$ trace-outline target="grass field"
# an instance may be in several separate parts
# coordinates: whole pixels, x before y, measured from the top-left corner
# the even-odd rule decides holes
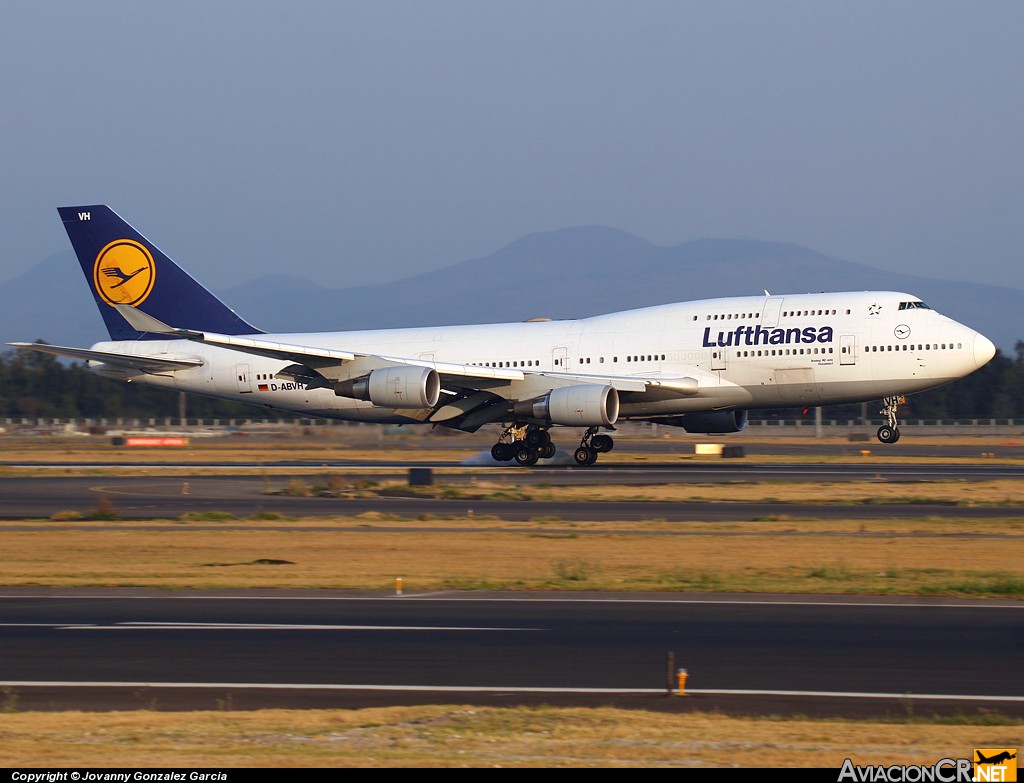
[[[565,768],[682,767],[822,767],[838,771],[847,757],[856,765],[934,764],[941,758],[971,758],[973,748],[1018,748],[1024,739],[1021,724],[992,718],[960,722],[925,721],[907,714],[894,721],[854,721],[734,717],[700,713],[672,714],[611,709],[491,708],[437,706],[333,710],[167,713],[149,710],[94,714],[72,712],[0,714],[0,766],[13,767],[480,767],[548,767]]]
[[[123,529],[132,521],[118,518],[104,522],[42,520],[0,523],[2,581],[5,585],[92,586],[133,585],[172,589],[255,587],[388,589],[400,575],[407,589],[502,589],[924,594],[1024,598],[1023,486],[1018,481],[893,484],[874,482],[818,484],[764,482],[651,487],[526,487],[504,478],[494,484],[438,486],[429,491],[474,497],[509,492],[527,499],[645,499],[656,505],[691,500],[765,502],[769,508],[761,518],[735,523],[668,523],[653,516],[647,522],[575,523],[547,517],[519,523],[493,519],[389,519],[374,515],[330,518],[244,520],[245,529],[229,529],[239,522],[219,515],[146,524],[145,529]],[[775,716],[747,719],[700,713],[670,714],[608,709],[415,707],[343,711],[330,710],[241,712],[226,704],[218,712],[166,713],[158,709],[98,714],[20,711],[16,691],[0,691],[0,766],[347,767],[839,767],[845,757],[857,764],[931,764],[944,757],[968,757],[974,747],[1020,747],[1024,730],[1021,721],[996,714],[938,718],[906,711],[887,721],[833,721]],[[995,505],[1007,508],[1003,519],[974,521],[953,518],[870,521],[827,521],[770,514],[771,502],[824,502]],[[24,452],[86,458],[86,449],[52,444]],[[196,448],[208,460],[211,450],[253,460],[253,450],[233,444]],[[298,458],[310,444],[289,444],[289,457]],[[385,493],[403,489],[378,485],[358,490]],[[326,480],[312,472],[305,484],[311,489]],[[113,464],[123,457],[103,448]]]
[[[548,519],[517,523],[475,518],[414,520],[383,520],[377,513],[350,518],[287,520],[150,522],[122,530],[123,522],[36,523],[1,523],[3,579],[6,585],[85,586],[137,586],[173,589],[220,588],[387,589],[399,575],[409,590],[453,589],[674,591],[913,594],[1023,597],[1024,581],[1020,567],[1024,546],[1024,521],[1017,517],[979,522],[951,519],[936,520],[832,521],[769,518],[746,522],[654,522],[577,523]]]

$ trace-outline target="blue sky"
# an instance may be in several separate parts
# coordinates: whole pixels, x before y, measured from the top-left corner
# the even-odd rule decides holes
[[[438,2],[30,2],[8,0],[0,12],[0,70],[3,74],[0,281],[69,246],[54,207],[106,202],[202,280],[217,289],[273,272],[302,275],[334,287],[392,280],[491,252],[528,233],[594,223],[622,228],[661,245],[710,236],[791,241],[852,261],[888,270],[1024,288],[1024,4],[1017,2],[670,2],[634,1]]]

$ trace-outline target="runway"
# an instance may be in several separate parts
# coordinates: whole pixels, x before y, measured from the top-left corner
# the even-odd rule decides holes
[[[845,715],[884,714],[914,709],[919,714],[985,709],[1024,716],[1024,684],[1019,675],[1019,651],[1024,643],[1024,604],[1006,601],[821,597],[595,594],[442,593],[394,596],[324,591],[303,594],[281,591],[178,594],[124,590],[50,590],[4,589],[0,602],[3,673],[0,687],[12,689],[23,708],[110,708],[158,704],[161,709],[216,708],[229,700],[233,708],[334,706],[353,707],[388,703],[601,704],[659,709],[710,709],[739,712]],[[688,669],[687,698],[671,697],[669,672],[679,666]]]
[[[660,519],[675,521],[751,520],[771,513],[830,519],[865,519],[946,516],[973,519],[997,518],[1015,515],[1016,509],[921,502],[869,505],[703,502],[622,501],[618,502],[506,500],[488,498],[442,499],[427,497],[292,497],[280,494],[294,477],[308,482],[317,477],[290,464],[280,471],[253,475],[170,475],[148,465],[145,476],[131,466],[121,466],[119,475],[0,478],[0,519],[47,518],[62,511],[88,512],[103,495],[115,506],[121,518],[140,520],[176,518],[189,512],[227,512],[239,518],[269,512],[298,517],[354,515],[373,511],[409,519],[428,514],[443,518],[485,515],[517,521],[540,517],[601,521]],[[718,463],[577,469],[551,468],[518,469],[490,468],[465,469],[445,463],[435,466],[434,481],[470,489],[475,481],[514,485],[546,484],[552,487],[567,485],[618,484],[641,487],[669,484],[778,481],[862,481],[907,484],[907,496],[926,496],[926,489],[914,485],[940,480],[1024,479],[1024,467],[1009,465],[878,465],[866,466],[831,464],[781,465],[750,463],[724,465]],[[339,476],[348,480],[407,481],[408,470],[421,464],[406,463],[399,466],[333,466],[320,468],[319,475]],[[207,465],[191,465],[190,471],[207,470]]]
[[[386,480],[404,479],[412,468],[428,468],[452,483],[467,482],[474,476],[491,481],[503,479],[525,484],[548,483],[557,485],[687,483],[735,481],[844,481],[875,480],[908,482],[962,479],[975,481],[1024,478],[1024,465],[993,463],[930,463],[924,464],[803,462],[795,464],[763,463],[731,460],[703,461],[662,461],[636,464],[610,462],[589,466],[539,464],[530,468],[498,464],[470,464],[447,461],[322,461],[294,459],[262,462],[174,461],[153,462],[37,461],[0,462],[1,467],[41,474],[85,471],[117,476],[129,474],[186,474],[253,475],[271,478],[319,473]]]
[[[707,709],[740,714],[871,715],[991,712],[1024,717],[1024,689],[1017,674],[1024,633],[1022,602],[911,598],[724,596],[674,594],[460,593],[393,595],[336,592],[238,591],[214,594],[99,590],[0,589],[0,683],[23,709],[251,709],[267,707],[351,707],[423,703],[610,705],[659,710]],[[373,511],[399,520],[430,516],[442,530],[445,519],[484,515],[499,520],[557,520],[746,521],[787,515],[804,519],[1003,518],[1019,513],[1015,508],[916,503],[890,504],[533,501],[478,498],[446,500],[427,497],[291,497],[276,493],[297,477],[309,482],[321,474],[404,483],[412,467],[431,467],[435,481],[471,491],[474,483],[572,485],[620,484],[637,486],[768,481],[863,482],[906,484],[908,496],[927,496],[928,481],[1024,479],[1024,467],[998,464],[778,464],[731,460],[677,463],[665,460],[646,465],[600,464],[594,467],[471,467],[450,463],[321,463],[294,461],[248,467],[186,464],[122,466],[91,476],[50,475],[0,479],[0,519],[45,519],[64,510],[86,512],[105,496],[123,519],[95,529],[124,531],[191,512],[227,511],[241,521],[215,523],[218,531],[245,526],[246,516],[269,512],[289,517],[353,516]],[[678,666],[689,670],[686,698],[669,695]],[[338,524],[337,531],[382,532],[391,528]],[[658,529],[635,535],[690,535],[694,532]],[[1001,541],[1024,536],[1008,533],[988,536]]]

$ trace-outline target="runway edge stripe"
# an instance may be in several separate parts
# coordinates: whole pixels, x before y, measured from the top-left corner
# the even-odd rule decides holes
[[[261,690],[391,691],[489,693],[493,692],[532,693],[666,694],[666,688],[591,688],[439,686],[403,685],[247,683],[228,682],[220,683],[159,682],[39,681],[0,681],[0,687],[119,688],[219,689],[227,688]],[[826,698],[943,700],[948,701],[987,701],[1024,703],[1024,696],[1004,696],[986,695],[850,692],[740,689],[687,689],[687,693],[697,695],[792,696]]]

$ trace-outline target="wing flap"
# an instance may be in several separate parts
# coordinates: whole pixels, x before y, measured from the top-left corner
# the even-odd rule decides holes
[[[448,422],[464,416],[494,399],[494,395],[486,392],[480,391],[458,399],[441,407],[430,416],[430,421],[436,423]]]

